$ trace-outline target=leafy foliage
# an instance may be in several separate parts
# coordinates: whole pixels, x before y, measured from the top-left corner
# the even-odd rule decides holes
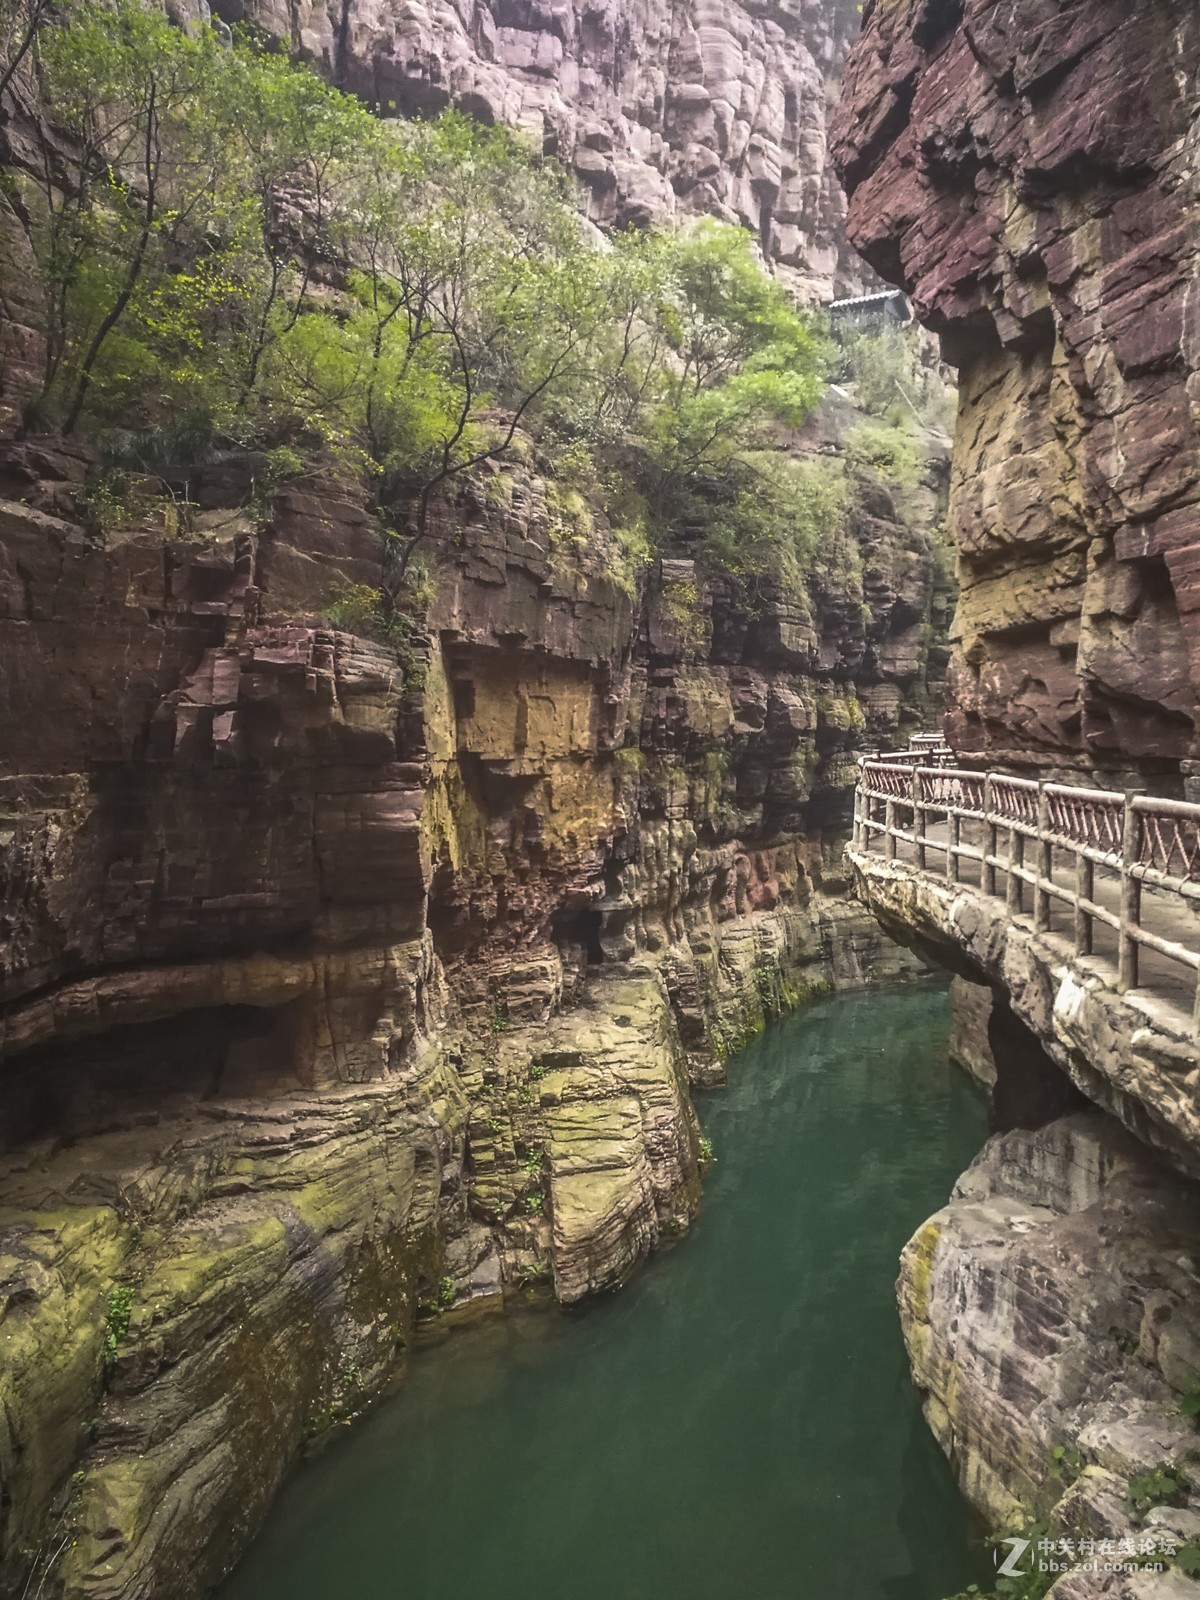
[[[1200,1427],[1200,1383],[1194,1383],[1184,1391],[1179,1403],[1179,1410],[1182,1415],[1191,1418],[1198,1427]]]
[[[846,460],[851,469],[866,470],[888,479],[901,487],[912,487],[919,479],[923,458],[910,431],[897,425],[864,422],[850,432],[845,441]]]
[[[20,82],[41,107],[41,170],[4,174],[45,285],[45,367],[25,423],[98,438],[116,465],[145,472],[172,453],[198,460],[216,441],[248,443],[294,460],[317,444],[369,480],[391,560],[377,630],[386,634],[417,546],[431,535],[431,506],[461,478],[532,436],[578,498],[556,508],[564,540],[591,537],[583,500],[607,513],[628,584],[665,532],[696,532],[712,558],[746,581],[810,560],[841,513],[830,483],[789,463],[780,448],[818,400],[829,350],[783,288],[763,270],[748,233],[719,223],[619,236],[597,249],[569,178],[510,132],[449,114],[433,122],[382,121],[306,67],[244,32],[231,41],[200,25],[182,29],[139,0],[77,0],[51,15],[38,0],[2,0],[12,7],[1,89]]]
[[[1074,1483],[1080,1476],[1084,1464],[1081,1452],[1074,1448],[1057,1444],[1051,1451],[1051,1474],[1066,1487]]]
[[[947,1600],[994,1600],[1044,1600],[1059,1574],[1052,1571],[1039,1572],[1037,1561],[1030,1561],[1028,1570],[1016,1577],[998,1576],[994,1590],[984,1592],[975,1584]],[[1023,1526],[999,1533],[987,1540],[988,1545],[1006,1554],[1010,1532],[1028,1540],[1032,1550],[1036,1550],[1040,1541],[1048,1536],[1050,1526],[1044,1521],[1026,1521]]]
[[[1154,1506],[1184,1504],[1190,1481],[1181,1468],[1170,1462],[1163,1462],[1152,1469],[1131,1478],[1128,1484],[1126,1498],[1127,1507],[1133,1516],[1139,1520]]]
[[[127,1335],[132,1315],[133,1289],[127,1285],[114,1285],[108,1293],[106,1327],[104,1346],[104,1361],[106,1366],[111,1366],[116,1360],[121,1346]]]

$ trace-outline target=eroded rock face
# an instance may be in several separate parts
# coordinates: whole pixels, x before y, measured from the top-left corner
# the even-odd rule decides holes
[[[1197,140],[1200,135],[1200,16],[1190,4],[1130,5],[1118,0],[873,0],[848,67],[832,145],[850,193],[849,234],[883,276],[903,286],[961,374],[948,525],[958,550],[961,587],[949,681],[948,739],[964,755],[998,766],[1106,769],[1109,778],[1185,792],[1194,772],[1200,657],[1195,578],[1200,537]],[[859,891],[887,927],[956,972],[957,1054],[981,1075],[994,1075],[993,1111],[1004,1128],[906,1250],[898,1290],[908,1352],[929,1420],[969,1497],[994,1526],[1047,1514],[1056,1534],[1110,1540],[1167,1530],[1189,1544],[1200,1530],[1197,1501],[1133,1515],[1125,1499],[1130,1478],[1176,1461],[1194,1478],[1195,1434],[1179,1403],[1196,1386],[1199,1127],[1195,1113],[1196,1039],[1187,1019],[1135,994],[1118,997],[1064,943],[967,888],[942,884],[904,864],[856,856]],[[1066,1575],[1052,1589],[1063,1600],[1169,1600],[1192,1585],[1178,1570],[1161,1575]],[[1068,1079],[1098,1110],[1053,1118]]]
[[[1048,1516],[1053,1532],[1075,1540],[1170,1537],[1183,1546],[1200,1530],[1200,1498],[1131,1511],[1126,1499],[1129,1479],[1170,1462],[1190,1462],[1196,1447],[1195,1428],[1180,1412],[1180,1400],[1200,1380],[1200,1322],[1196,1292],[1200,1268],[1200,1207],[1194,1187],[1183,1184],[1102,1113],[1091,1111],[993,1138],[956,1186],[949,1204],[920,1228],[903,1252],[898,1292],[904,1337],[927,1417],[971,1502],[994,1524],[1018,1520],[1032,1508]],[[1082,1574],[1058,1580],[1052,1594],[1076,1600],[1121,1596],[1166,1597],[1186,1593],[1190,1581],[1173,1572],[1129,1578]]]
[[[554,4],[507,4],[492,0],[382,5],[366,0],[342,7],[274,0],[219,0],[212,9],[232,21],[246,17],[303,51],[334,78],[386,114],[428,114],[455,105],[482,120],[515,125],[572,169],[590,193],[590,216],[603,226],[642,225],[680,211],[718,215],[749,227],[806,298],[824,301],[861,283],[864,267],[843,242],[844,199],[827,160],[826,120],[830,89],[859,18],[849,0],[774,0],[762,6],[698,0],[668,9],[645,0],[593,0]]]
[[[39,1549],[44,1593],[95,1599],[198,1592],[237,1554],[302,1440],[364,1404],[402,1370],[416,1320],[499,1309],[504,1293],[543,1283],[566,1303],[618,1285],[663,1236],[686,1230],[699,1200],[702,1156],[691,1086],[720,1080],[725,1057],[774,1013],[817,991],[912,968],[845,893],[834,853],[848,814],[854,748],[920,715],[937,662],[927,649],[936,565],[916,508],[864,486],[852,528],[863,553],[838,579],[747,605],[682,545],[636,582],[602,517],[569,542],[530,451],[442,507],[426,631],[398,644],[336,617],[345,586],[379,583],[382,553],[358,492],[319,465],[281,490],[265,517],[243,510],[258,464],[232,455],[197,474],[186,524],[154,501],[102,537],[80,520],[83,457],[44,441],[5,447],[0,464],[0,700],[3,896],[0,1256],[5,1358],[0,1427],[0,1564],[19,1590]],[[47,1573],[46,1531],[60,1520],[73,1532]]]
[[[960,395],[949,525],[959,550],[961,582],[947,731],[958,750],[1000,763],[1092,764],[1170,774],[1196,755],[1195,706],[1200,695],[1198,382],[1198,180],[1200,18],[1190,4],[1130,5],[1123,0],[899,0],[868,6],[837,114],[832,148],[851,196],[849,235],[883,276],[908,288],[920,319],[941,335],[946,356],[960,368]]]

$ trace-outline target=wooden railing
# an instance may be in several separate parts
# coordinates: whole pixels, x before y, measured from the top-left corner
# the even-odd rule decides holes
[[[1193,1024],[1200,1030],[1200,805],[1135,793],[1086,788],[953,767],[951,753],[938,749],[933,764],[921,750],[860,759],[854,818],[854,848],[893,859],[902,851],[927,873],[931,855],[941,855],[942,874],[949,884],[971,882],[985,894],[1004,899],[1011,915],[1031,914],[1035,932],[1067,932],[1076,957],[1105,958],[1097,948],[1098,925],[1115,935],[1115,983],[1119,993],[1143,986],[1174,1000],[1171,969],[1144,972],[1146,951],[1191,972]],[[1069,929],[1052,928],[1056,906],[1069,913]]]

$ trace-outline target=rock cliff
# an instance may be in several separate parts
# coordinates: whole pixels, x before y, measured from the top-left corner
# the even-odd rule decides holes
[[[947,736],[964,758],[1043,771],[1082,768],[1184,794],[1193,778],[1200,663],[1195,584],[1200,488],[1197,446],[1197,135],[1200,130],[1200,20],[1191,5],[1027,0],[873,0],[849,63],[831,142],[849,193],[849,235],[886,279],[903,286],[961,376],[948,517],[961,583],[949,680]],[[1026,925],[974,896],[888,862],[866,893],[886,925],[988,990],[958,985],[956,1052],[992,1089],[997,1136],[905,1252],[898,1289],[905,1337],[928,1417],[967,1494],[994,1526],[1042,1517],[1051,1536],[1135,1541],[1160,1532],[1196,1550],[1194,1392],[1198,1134],[1194,1117],[1195,1039],[1186,1019],[1167,1028],[1136,999],[1073,983]],[[1064,1600],[1184,1594],[1191,1585],[1180,1573],[1117,1575],[1100,1570],[1062,1576],[1050,1591]]]
[[[698,530],[673,526],[649,567],[635,569],[598,506],[554,478],[530,438],[466,476],[432,509],[428,582],[402,629],[384,621],[385,545],[367,490],[307,435],[280,484],[271,458],[223,441],[197,466],[134,476],[118,507],[96,503],[97,452],[49,433],[18,437],[42,362],[38,276],[8,187],[0,193],[0,261],[5,299],[0,409],[0,1283],[0,1588],[99,1600],[199,1594],[236,1558],[297,1450],[395,1382],[422,1323],[484,1314],[526,1290],[570,1303],[612,1287],[695,1215],[707,1154],[690,1096],[765,1019],[816,991],[912,969],[847,895],[839,856],[859,746],[903,737],[940,695],[951,582],[939,554],[944,462],[907,488],[848,458],[849,511],[823,573],[742,582],[708,564]],[[790,3],[763,7],[463,7],[219,9],[284,38],[389,116],[455,106],[525,127],[581,176],[602,227],[694,210],[742,220],[806,298],[856,286],[825,151],[825,108],[854,8]],[[781,447],[828,457],[865,421],[841,392]],[[0,156],[29,165],[17,116],[0,126]]]
[[[80,497],[87,452],[45,440],[2,447],[0,523],[4,941],[0,1264],[7,1349],[0,1431],[4,1581],[24,1582],[32,1561],[48,1595],[190,1595],[221,1572],[253,1529],[295,1449],[393,1381],[421,1318],[472,1315],[544,1283],[566,1302],[611,1286],[696,1211],[704,1156],[689,1087],[719,1079],[724,1057],[768,1016],[813,991],[899,970],[904,960],[845,899],[835,851],[847,817],[854,748],[922,714],[931,665],[930,620],[946,599],[928,534],[932,490],[901,506],[882,480],[862,479],[848,530],[858,555],[814,593],[741,598],[680,540],[646,576],[632,581],[600,513],[571,510],[528,446],[510,466],[476,475],[442,508],[424,628],[399,642],[346,615],[343,597],[380,582],[382,551],[357,489],[317,462],[270,495],[255,492],[262,461],[233,452],[192,476],[188,510],[154,497],[100,530]],[[833,422],[815,419],[807,444],[819,450]]]
[[[700,0],[665,8],[648,0],[573,0],[557,4],[406,0],[404,5],[279,3],[275,0],[217,0],[212,9],[230,22],[246,19],[289,42],[385,114],[428,114],[454,105],[485,121],[517,125],[574,171],[589,192],[589,214],[603,226],[639,225],[681,211],[709,213],[748,226],[805,297],[823,302],[863,282],[864,266],[844,242],[844,199],[828,162],[826,122],[833,86],[859,17],[853,0],[772,0],[766,4],[721,4]]]
[[[1200,20],[1191,5],[1039,0],[891,0],[868,7],[837,115],[832,147],[850,196],[849,236],[886,278],[904,285],[961,375],[950,518],[962,575],[947,729],[957,749],[995,761],[1142,768],[1168,780],[1195,756],[1195,710],[1200,684],[1196,589],[1200,460],[1197,453],[1197,151]]]
[[[898,1288],[903,1330],[930,1426],[957,1467],[968,1498],[994,1524],[1007,1524],[1032,1507],[1051,1516],[1056,1537],[1191,1543],[1200,1529],[1200,1500],[1184,1492],[1166,1492],[1158,1503],[1139,1507],[1127,1498],[1128,1484],[1165,1466],[1192,1461],[1196,1429],[1179,1408],[1200,1380],[1200,1344],[1196,1300],[1200,1214],[1195,1189],[1172,1178],[1137,1144],[1098,1112],[1080,1112],[1034,1131],[1017,1130],[994,1138],[956,1186],[949,1204],[920,1229],[904,1252]],[[1127,1591],[1102,1579],[1061,1579],[1052,1592],[1067,1595],[1189,1593],[1190,1583],[1177,1575],[1147,1575]]]

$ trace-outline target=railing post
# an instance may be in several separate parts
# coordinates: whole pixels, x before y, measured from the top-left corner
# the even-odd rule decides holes
[[[1006,904],[1010,916],[1020,913],[1023,905],[1022,880],[1016,875],[1014,868],[1024,865],[1024,837],[1018,830],[1014,822],[1010,821],[1008,825],[1008,836]]]
[[[864,782],[864,775],[861,762],[858,766],[858,773],[854,796],[852,832],[852,846],[856,851],[862,848],[862,817]]]
[[[895,834],[896,820],[895,813],[896,811],[894,797],[888,796],[885,801],[885,810],[884,819],[885,823],[884,850],[885,859],[894,860],[896,856],[897,842]]]
[[[1074,946],[1076,955],[1091,955],[1093,951],[1093,923],[1090,914],[1083,910],[1080,901],[1094,902],[1094,863],[1080,851],[1076,856],[1076,902],[1074,924]]]
[[[961,840],[961,815],[952,809],[949,799],[947,799],[947,833],[946,878],[948,883],[954,884],[958,882],[958,857],[957,850]]]
[[[1134,807],[1132,792],[1127,792],[1125,798],[1122,848],[1118,975],[1118,991],[1122,993],[1138,986],[1139,947],[1133,931],[1140,926],[1141,881],[1132,875],[1131,869],[1137,862],[1140,843],[1140,818]]]
[[[995,859],[998,848],[998,830],[992,816],[992,785],[991,774],[986,774],[984,780],[983,810],[984,814],[983,842],[985,859],[982,865],[981,883],[984,893],[991,896],[996,896],[996,872]]]
[[[913,832],[915,844],[917,868],[921,871],[926,870],[926,851],[924,841],[924,810],[921,804],[921,794],[919,768],[914,765],[911,774],[910,784],[913,815]]]
[[[1052,882],[1053,865],[1052,844],[1049,835],[1049,804],[1043,783],[1038,784],[1037,824],[1036,877],[1034,900],[1034,931],[1047,931],[1050,918],[1050,890],[1043,886]]]

